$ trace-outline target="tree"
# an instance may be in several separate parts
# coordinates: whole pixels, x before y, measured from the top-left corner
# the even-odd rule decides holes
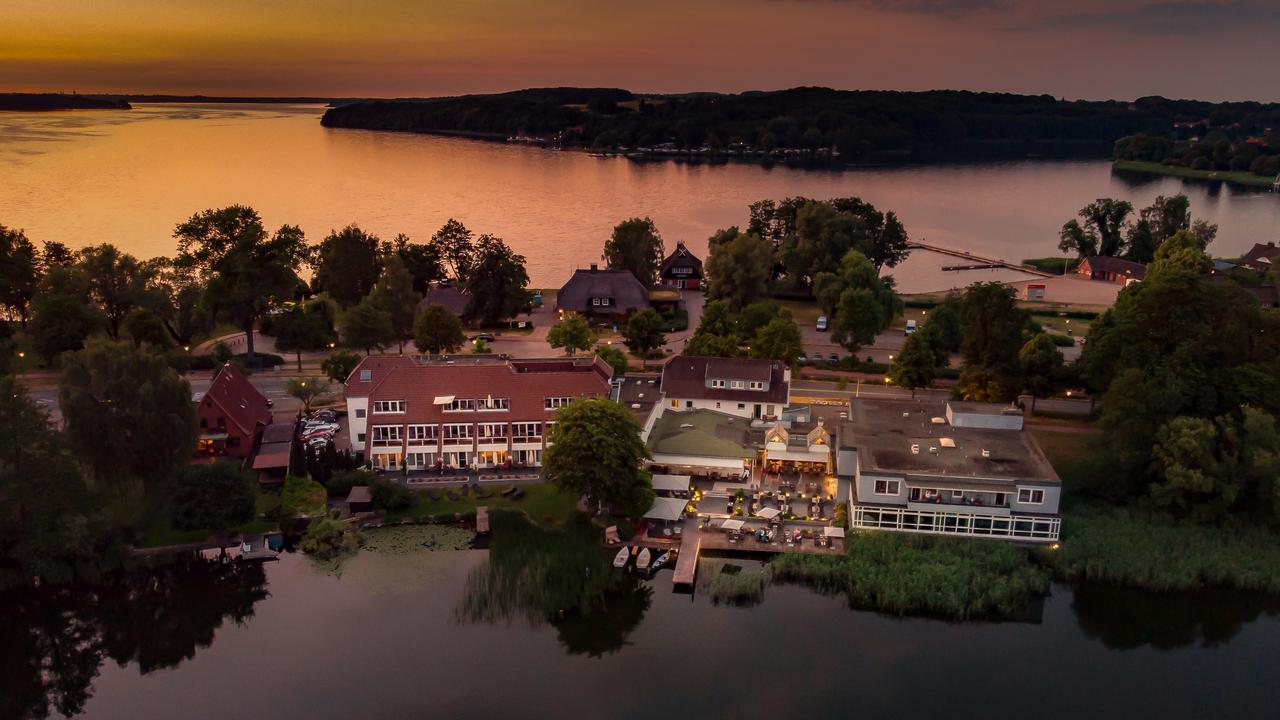
[[[656,285],[659,270],[665,256],[663,241],[656,227],[650,217],[628,219],[615,226],[611,236],[604,246],[603,257],[609,268],[617,270],[628,270],[647,288]]]
[[[395,338],[398,343],[398,351],[403,354],[404,343],[414,337],[414,326],[417,308],[423,297],[414,288],[414,279],[398,256],[391,256],[385,261],[382,274],[375,285],[370,295],[371,302],[389,315]]]
[[[889,370],[889,376],[893,384],[910,389],[914,400],[917,389],[930,387],[935,379],[937,370],[935,354],[929,340],[923,332],[916,332],[908,337],[902,349],[895,358]]]
[[[121,323],[132,308],[147,303],[148,286],[155,273],[152,267],[139,261],[131,255],[121,252],[110,243],[80,250],[78,265],[87,281],[90,299],[97,304],[106,318],[108,332],[113,339],[118,339]]]
[[[337,339],[328,316],[328,309],[324,305],[324,301],[320,300],[303,306],[295,306],[292,310],[277,317],[274,324],[276,349],[284,353],[295,352],[298,371],[302,372],[301,353],[305,351],[318,351],[332,345]]]
[[[742,354],[739,347],[740,343],[737,337],[732,335],[719,335],[701,331],[697,331],[689,341],[682,354],[691,356],[704,357],[734,357]]]
[[[554,348],[564,348],[566,355],[573,356],[578,351],[587,349],[595,342],[596,338],[585,317],[577,313],[570,312],[565,314],[562,319],[549,329],[547,336],[550,346]]]
[[[475,252],[472,242],[473,233],[461,223],[451,218],[432,236],[430,244],[456,282],[464,285],[468,279]]]
[[[322,400],[329,390],[328,381],[324,379],[311,377],[289,379],[286,389],[287,394],[299,400],[302,404],[304,413],[309,414],[312,409],[312,404]]]
[[[622,325],[621,332],[624,338],[624,342],[630,352],[642,359],[642,364],[647,368],[647,359],[651,353],[665,344],[665,329],[666,323],[658,312],[652,308],[647,308],[631,314]]]
[[[340,329],[343,343],[350,347],[363,348],[368,356],[374,348],[381,349],[395,340],[395,333],[389,314],[375,305],[370,299],[366,299],[348,309],[342,316]]]
[[[492,354],[493,350],[488,340],[482,338],[478,338],[473,341],[471,349],[471,354],[478,355],[483,355]]]
[[[598,345],[596,348],[596,355],[606,362],[613,370],[615,378],[623,376],[628,372],[629,366],[629,362],[626,353],[611,345]]]
[[[307,531],[300,542],[299,547],[307,554],[315,555],[318,559],[328,561],[357,551],[363,543],[363,537],[358,530],[353,529],[346,523],[339,519],[339,511],[335,509],[317,518],[312,518],[308,524]]]
[[[254,326],[257,320],[277,299],[290,297],[300,282],[296,273],[306,253],[303,233],[299,228],[285,225],[269,237],[256,211],[246,206],[238,205],[216,210],[205,210],[176,227],[175,236],[178,240],[179,254],[175,261],[178,268],[196,272],[206,285],[206,303],[216,314],[220,311],[230,317],[245,331],[248,362],[254,364]]]
[[[430,354],[440,354],[457,352],[466,339],[461,321],[442,304],[429,304],[420,311],[414,323],[414,341],[418,351]]]
[[[750,352],[752,357],[763,358],[780,361],[793,366],[803,350],[803,340],[799,329],[788,313],[775,317],[757,331],[750,343]]]
[[[959,301],[950,297],[946,301],[930,310],[923,325],[919,332],[925,334],[930,341],[940,367],[947,367],[950,353],[959,352],[963,339],[958,308]]]
[[[526,289],[529,281],[525,257],[514,252],[500,239],[491,235],[483,235],[475,242],[475,252],[470,267],[466,290],[470,295],[463,315],[483,325],[492,325],[512,317],[526,308],[529,302],[529,294]]]
[[[381,250],[385,264],[386,258],[397,256],[412,277],[414,290],[420,294],[425,294],[435,282],[444,280],[446,276],[441,260],[439,247],[433,244],[413,243],[407,235],[400,234],[392,241],[383,243]]]
[[[37,296],[31,306],[31,320],[29,328],[32,344],[48,362],[53,362],[64,352],[78,350],[84,346],[87,339],[104,328],[107,320],[83,296],[68,292],[46,292]]]
[[[621,505],[630,516],[636,517],[645,512],[652,502],[653,493],[648,474],[643,469],[643,463],[649,457],[647,448],[641,440],[639,424],[631,412],[621,405],[606,398],[581,398],[556,412],[556,424],[550,429],[548,446],[544,453],[544,471],[548,479],[559,488],[587,498],[589,503],[597,505]]]
[[[149,309],[141,307],[135,307],[128,312],[123,319],[122,328],[136,347],[146,344],[155,348],[164,349],[171,345],[170,336],[161,318]]]
[[[829,318],[833,339],[853,352],[874,341],[875,336],[886,328],[895,316],[901,312],[902,304],[893,289],[891,278],[881,279],[874,265],[858,250],[850,250],[841,258],[837,272],[819,272],[814,276],[812,286],[816,298]]]
[[[1048,397],[1056,391],[1062,376],[1063,368],[1063,355],[1048,334],[1038,333],[1025,343],[1019,351],[1018,359],[1021,365],[1025,388],[1032,396],[1032,413],[1035,412],[1036,400],[1041,397]]]
[[[707,299],[712,300],[723,299],[728,301],[731,308],[736,310],[743,307],[751,301],[766,294],[774,265],[773,249],[767,241],[755,234],[738,234],[734,239],[715,243],[711,246],[705,267],[707,278]]]
[[[175,479],[171,512],[171,519],[174,527],[181,530],[212,530],[220,534],[254,519],[257,478],[253,472],[231,462],[222,461],[210,464],[187,465],[179,470]]]
[[[344,309],[360,301],[370,293],[379,276],[380,268],[380,243],[377,237],[365,232],[355,225],[350,225],[340,231],[330,233],[314,250],[314,283],[318,290],[326,293]]]
[[[873,343],[877,334],[887,325],[882,304],[873,290],[849,288],[843,291],[836,306],[835,317],[831,324],[831,338],[851,352],[857,352],[861,347]]]
[[[175,470],[187,463],[196,444],[198,432],[190,385],[171,368],[162,356],[122,343],[98,339],[89,342],[83,350],[65,356],[59,396],[68,439],[82,461],[91,469],[95,480],[115,489],[129,481],[141,478],[148,489],[172,476]]]
[[[1060,240],[1058,248],[1063,252],[1075,252],[1080,258],[1084,258],[1098,255],[1098,245],[1099,241],[1096,231],[1082,226],[1078,220],[1072,218],[1062,226],[1059,235]]]
[[[965,399],[993,402],[1013,400],[1020,386],[1018,379],[1020,368],[1018,354],[1022,344],[1022,333],[1027,324],[1025,312],[1017,307],[1015,291],[1011,288],[998,282],[972,284],[963,295],[960,315],[963,339],[961,349],[964,361],[961,372],[959,391]]]
[[[190,347],[197,335],[209,332],[212,328],[213,322],[200,279],[184,269],[179,267],[170,258],[157,258],[150,261],[154,270],[148,295],[149,308],[160,317],[171,337],[179,346]]]
[[[0,225],[0,304],[11,316],[19,318],[25,326],[28,316],[29,305],[36,292],[40,276],[40,259],[34,244],[27,238],[22,230],[16,230]]]
[[[332,354],[321,363],[321,369],[325,372],[328,379],[338,383],[345,383],[347,379],[363,359],[357,353],[341,350]]]

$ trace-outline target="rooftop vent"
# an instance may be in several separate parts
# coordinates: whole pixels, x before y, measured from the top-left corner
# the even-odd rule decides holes
[[[912,444],[910,448],[913,455],[918,455],[920,451],[920,447],[919,444]]]
[[[365,382],[371,381],[372,375],[372,370],[361,370],[359,377],[360,381]]]
[[[902,413],[902,417],[908,417],[910,416],[910,412],[908,411],[909,412],[904,412]]]
[[[989,449],[982,449],[981,453],[983,458],[990,458],[991,454]]]
[[[632,409],[640,409],[641,405],[638,403],[634,403],[630,405]]]
[[[684,423],[680,425],[681,430],[682,429],[691,429],[695,426],[694,425],[690,423]]]

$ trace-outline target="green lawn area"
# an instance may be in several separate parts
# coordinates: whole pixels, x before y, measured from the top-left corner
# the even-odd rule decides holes
[[[1031,429],[1032,434],[1061,479],[1063,488],[1063,505],[1066,510],[1080,500],[1081,495],[1105,480],[1109,475],[1107,460],[1102,451],[1102,435],[1037,429]]]
[[[320,514],[325,510],[327,498],[327,492],[324,486],[317,482],[308,478],[290,476],[286,479],[279,502],[286,512],[291,510],[313,516]]]
[[[1075,318],[1066,318],[1056,314],[1046,313],[1033,313],[1032,317],[1034,321],[1038,323],[1047,331],[1056,332],[1060,334],[1066,334],[1067,330],[1071,331],[1074,336],[1081,337],[1086,335],[1095,319]]]
[[[1194,170],[1189,168],[1172,166],[1151,162],[1129,161],[1115,161],[1112,166],[1118,170],[1143,172],[1153,174],[1193,179],[1218,180],[1255,187],[1270,188],[1274,182],[1273,178],[1266,176],[1259,176],[1247,171],[1210,171]]]
[[[1045,257],[1041,258],[1030,258],[1021,260],[1023,264],[1035,267],[1042,271],[1057,274],[1063,274],[1073,272],[1078,266],[1082,259],[1078,257],[1073,258],[1055,257]]]
[[[455,500],[448,499],[445,489],[433,489],[442,499],[432,501],[427,490],[414,490],[415,505],[410,509],[388,514],[385,520],[394,521],[404,517],[411,517],[420,522],[428,519],[459,514],[465,516],[473,514],[477,506],[522,510],[534,521],[541,524],[564,525],[576,512],[577,498],[549,484],[528,484],[519,486],[525,493],[518,501],[500,495],[505,486],[496,485],[484,487],[486,492],[493,492],[493,497],[481,498],[472,493]]]
[[[817,319],[822,313],[822,309],[814,302],[810,301],[788,300],[779,300],[780,305],[791,311],[793,318],[797,324],[803,328],[807,327],[810,328],[815,327]]]

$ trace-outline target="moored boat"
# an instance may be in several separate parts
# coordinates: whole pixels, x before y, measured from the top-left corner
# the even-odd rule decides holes
[[[623,546],[625,547],[620,548],[613,561],[613,566],[616,568],[622,568],[626,566],[630,556],[630,548]]]
[[[641,571],[649,569],[651,557],[651,551],[647,548],[642,548],[639,553],[636,560],[636,567]]]

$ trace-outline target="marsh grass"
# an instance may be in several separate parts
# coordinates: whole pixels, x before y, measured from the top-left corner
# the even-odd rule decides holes
[[[715,604],[751,605],[762,601],[765,588],[769,581],[769,570],[767,566],[757,570],[747,569],[735,564],[712,558],[700,558],[699,562],[698,575],[698,593],[707,594]]]

